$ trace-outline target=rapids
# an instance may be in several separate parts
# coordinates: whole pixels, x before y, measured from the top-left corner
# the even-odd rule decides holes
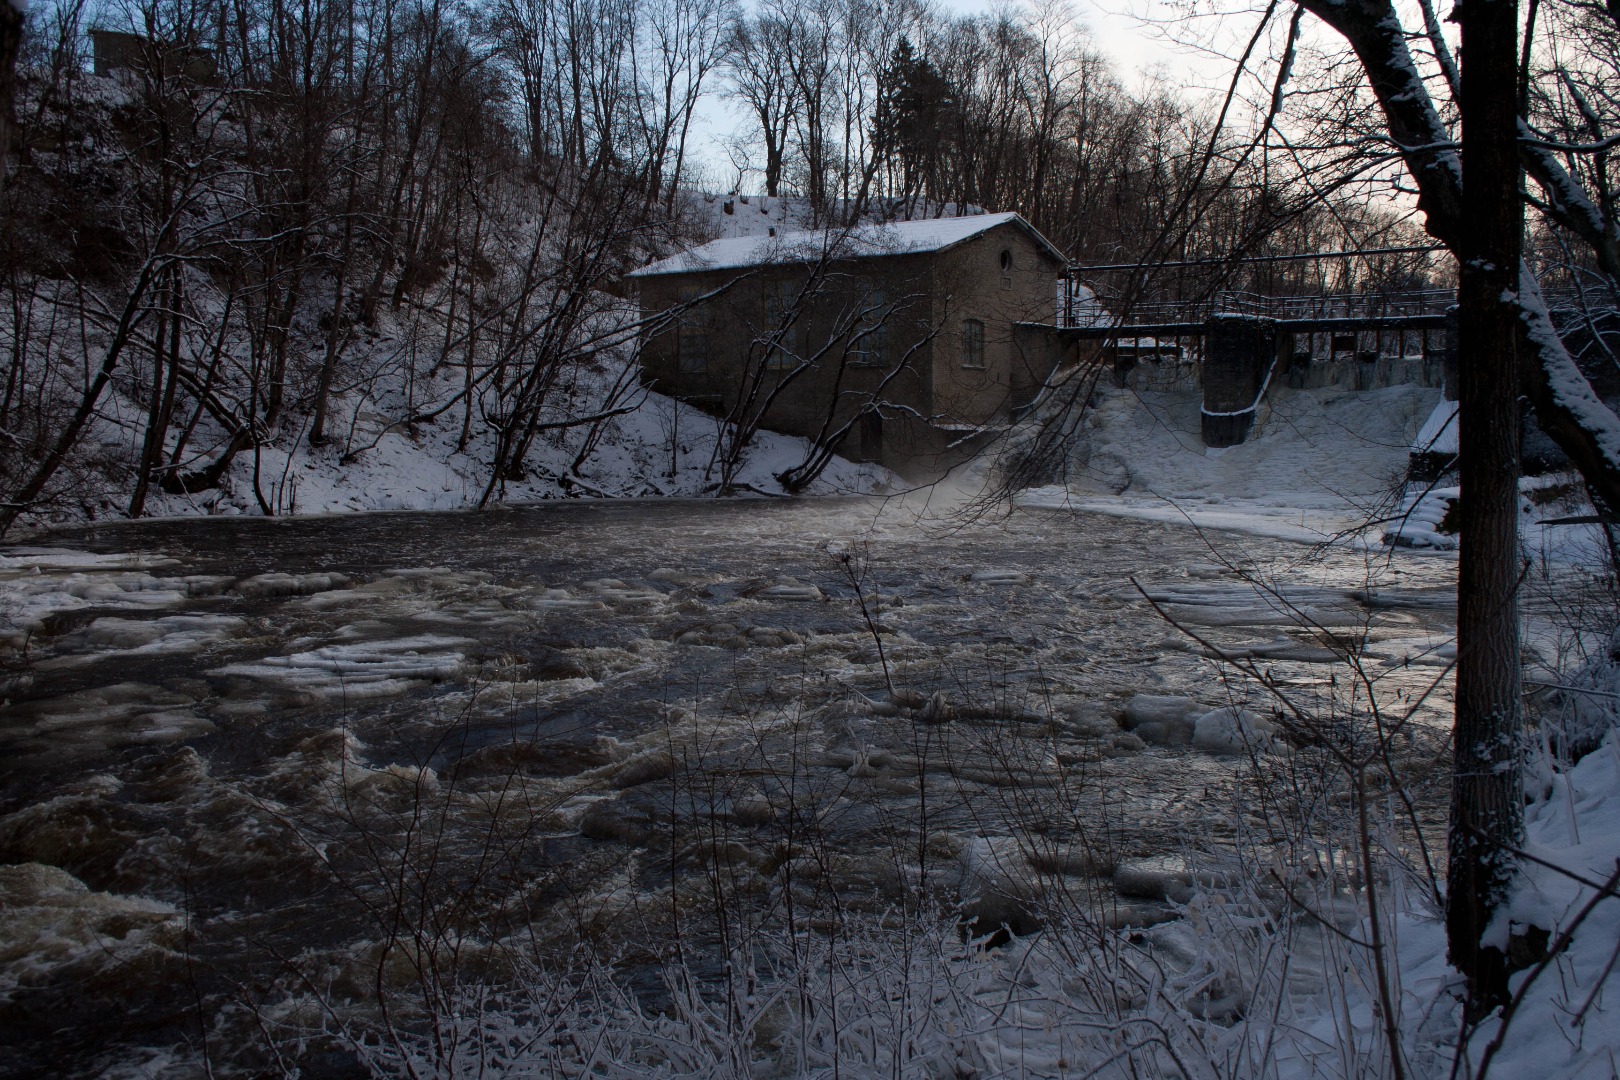
[[[1194,881],[1182,859],[1264,831],[1266,816],[1236,796],[1302,741],[1278,716],[1279,693],[1333,713],[1346,656],[1361,665],[1366,691],[1413,709],[1407,768],[1421,781],[1443,741],[1455,566],[1445,557],[1303,546],[1131,520],[1032,510],[973,520],[904,501],[765,501],[554,504],[481,513],[168,521],[99,527],[0,550],[0,1031],[0,1072],[183,1076],[273,1071],[297,1062],[304,1076],[348,1075],[356,1066],[330,1033],[385,1000],[419,1002],[389,1020],[408,1026],[449,982],[500,981],[516,963],[563,963],[595,948],[648,995],[676,943],[703,957],[742,910],[824,926],[845,911],[885,912],[928,894],[989,928],[1035,929],[1059,892],[1109,925],[1146,925],[1171,917]],[[1443,820],[1443,797],[1421,808],[1425,829]],[[1272,693],[1236,673],[1242,664],[1271,679]]]

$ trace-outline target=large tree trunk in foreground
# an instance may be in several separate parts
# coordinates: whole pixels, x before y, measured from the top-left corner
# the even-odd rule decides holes
[[[1551,329],[1532,278],[1521,284],[1523,205],[1520,183],[1517,0],[1466,0],[1456,9],[1464,46],[1459,95],[1464,132],[1461,162],[1412,57],[1392,0],[1298,0],[1345,38],[1361,62],[1413,180],[1429,232],[1447,246],[1459,261],[1460,452],[1462,479],[1456,718],[1447,905],[1448,939],[1452,963],[1469,979],[1469,1012],[1477,1017],[1506,997],[1506,956],[1480,939],[1507,895],[1523,830],[1522,793],[1517,763],[1520,704],[1517,589],[1519,578],[1518,521],[1519,394],[1530,397],[1543,427],[1571,457],[1601,499],[1620,497],[1620,421],[1596,399]]]
[[[1518,760],[1520,717],[1518,487],[1520,439],[1518,294],[1523,221],[1517,136],[1517,0],[1467,0],[1457,10],[1462,29],[1463,207],[1469,227],[1459,239],[1459,395],[1461,499],[1457,672],[1447,900],[1448,943],[1451,962],[1468,978],[1470,1011],[1476,1016],[1506,1000],[1507,970],[1505,951],[1481,943],[1484,932],[1507,897],[1515,869],[1511,849],[1522,844],[1523,816]]]

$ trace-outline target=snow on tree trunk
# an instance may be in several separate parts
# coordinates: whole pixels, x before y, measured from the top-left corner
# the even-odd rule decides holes
[[[1516,124],[1517,0],[1472,0],[1457,10],[1464,44],[1460,102],[1463,127],[1464,212],[1471,226],[1459,246],[1459,419],[1462,539],[1458,585],[1458,647],[1446,926],[1451,961],[1468,979],[1470,1008],[1477,1016],[1507,999],[1506,941],[1485,943],[1486,931],[1507,896],[1523,834],[1522,787],[1517,764],[1521,698],[1517,588],[1519,583],[1518,490],[1520,437],[1518,289],[1523,223]]]

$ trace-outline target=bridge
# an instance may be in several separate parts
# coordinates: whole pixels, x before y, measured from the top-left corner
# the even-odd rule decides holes
[[[1204,289],[1190,299],[1145,298],[1148,277],[1189,268],[1213,268],[1223,277],[1254,276],[1257,266],[1431,253],[1436,247],[1407,247],[1263,257],[1239,260],[1207,260],[1070,267],[1058,324],[1051,330],[1068,346],[1093,341],[1122,383],[1144,361],[1194,365],[1203,387],[1202,432],[1205,445],[1222,448],[1243,442],[1252,430],[1261,404],[1278,379],[1294,388],[1348,383],[1361,390],[1399,380],[1440,387],[1454,368],[1454,335],[1448,327],[1448,312],[1456,303],[1451,289],[1385,287],[1277,293],[1226,288]],[[1122,287],[1104,290],[1088,284],[1111,276],[1125,279]]]

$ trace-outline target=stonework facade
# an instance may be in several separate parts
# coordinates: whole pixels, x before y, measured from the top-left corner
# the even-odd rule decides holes
[[[1028,348],[1016,325],[1055,321],[1062,254],[1015,214],[866,226],[849,233],[802,233],[715,242],[632,273],[650,329],[642,354],[643,377],[651,386],[723,417],[835,445],[843,456],[881,463],[904,473],[926,474],[951,465],[1009,422],[1014,411],[1031,399],[1051,371],[1051,350]]]

